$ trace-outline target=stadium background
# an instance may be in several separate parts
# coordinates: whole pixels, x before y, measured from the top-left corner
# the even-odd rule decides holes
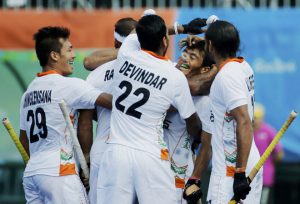
[[[8,116],[18,133],[19,126],[19,102],[22,94],[30,82],[40,70],[33,48],[32,35],[39,27],[49,25],[62,25],[71,28],[71,40],[76,50],[75,68],[74,77],[86,78],[88,72],[84,70],[82,63],[84,57],[97,48],[111,47],[113,43],[113,35],[114,23],[120,18],[129,16],[138,19],[141,15],[144,9],[139,7],[146,6],[157,7],[157,11],[166,21],[170,25],[175,21],[183,23],[197,17],[207,17],[214,14],[233,23],[239,29],[241,37],[241,53],[252,66],[255,73],[256,100],[264,104],[266,108],[266,120],[278,130],[292,109],[300,110],[300,90],[299,86],[300,72],[299,68],[300,64],[300,0],[282,0],[224,1],[209,1],[205,0],[197,1],[136,1],[132,0],[116,1],[34,1],[16,0],[15,2],[23,2],[27,4],[10,5],[8,1],[0,1],[0,47],[0,118]],[[300,181],[300,131],[299,118],[294,122],[282,140],[285,156],[283,161],[277,168],[275,191],[275,203],[299,203]],[[21,183],[23,167],[20,155],[2,125],[0,127],[0,203],[25,203]],[[171,39],[171,45],[168,54],[170,58],[176,60],[180,54],[177,48],[177,42],[185,35],[179,35]]]

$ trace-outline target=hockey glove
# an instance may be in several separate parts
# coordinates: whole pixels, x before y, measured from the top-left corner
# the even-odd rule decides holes
[[[189,179],[186,184],[185,187],[183,194],[183,198],[187,201],[188,204],[197,204],[198,200],[202,197],[202,192],[200,186],[201,186],[201,182],[200,179],[193,178],[189,178]]]

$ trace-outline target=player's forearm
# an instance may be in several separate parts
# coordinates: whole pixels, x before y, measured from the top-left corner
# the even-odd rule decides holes
[[[187,76],[188,81],[191,92],[191,93],[193,96],[202,95],[208,95],[210,90],[211,85],[218,71],[217,67],[215,66],[213,66],[211,70],[209,72],[200,74],[199,72],[195,71],[193,73],[193,71],[189,74]]]
[[[201,143],[202,145],[199,153],[196,159],[192,176],[200,179],[200,181],[202,177],[206,170],[207,170],[208,166],[210,160],[212,155],[211,142],[211,135],[203,131],[201,137]]]
[[[187,133],[188,131],[189,135],[193,137],[193,138],[196,142],[200,142],[201,140],[200,136],[202,131],[202,126],[201,122],[197,113],[193,113],[187,120],[186,118]]]
[[[253,132],[251,120],[244,120],[237,123],[237,130],[236,134],[237,140],[237,158],[236,167],[239,168],[246,167],[252,143]]]
[[[177,25],[172,25],[168,26],[167,30],[168,28],[168,34],[171,35],[175,35],[176,34],[175,29],[175,27],[173,26],[177,26],[177,34],[179,34],[183,33],[184,29],[182,25],[178,24]]]
[[[95,105],[101,106],[106,108],[108,109],[112,109],[112,95],[107,93],[103,93],[99,95],[95,103]]]
[[[83,61],[84,66],[87,70],[91,71],[95,69],[103,64],[113,60],[117,58],[118,50],[119,49],[111,48],[106,48],[104,49],[98,50],[94,52],[88,56],[84,58],[84,63]]]
[[[80,143],[81,147],[86,159],[87,159],[87,162],[89,162],[89,155],[91,148],[93,140],[93,124],[92,122],[94,109],[92,110],[80,110],[80,115],[78,121],[78,131],[77,131],[79,143]]]
[[[29,157],[30,157],[29,144],[27,136],[26,131],[22,130],[20,130],[20,134],[19,139],[21,143]]]

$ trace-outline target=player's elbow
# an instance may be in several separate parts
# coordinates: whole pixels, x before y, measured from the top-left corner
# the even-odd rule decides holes
[[[84,68],[89,71],[92,71],[94,69],[91,57],[85,57],[83,61]]]

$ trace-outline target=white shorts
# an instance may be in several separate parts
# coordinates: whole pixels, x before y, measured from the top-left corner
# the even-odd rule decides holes
[[[222,204],[226,203],[227,204],[229,202],[233,195],[233,178],[224,176],[219,176],[211,174],[207,198],[207,203],[210,204]],[[242,200],[243,204],[259,204],[260,202],[263,181],[262,176],[262,171],[260,171],[253,180],[250,185],[251,186],[251,190],[247,196],[245,200]]]
[[[91,156],[90,176],[89,181],[90,188],[89,195],[88,193],[89,199],[91,204],[96,204],[97,202],[97,185],[98,181],[99,169],[100,164],[103,153],[99,153],[99,154],[93,156],[93,157]]]
[[[177,200],[177,204],[187,204],[186,200],[184,199],[183,198],[183,193],[184,189],[178,188],[176,189],[177,193],[177,198],[176,196]]]
[[[23,178],[23,185],[27,204],[62,204],[66,203],[79,204],[89,204],[85,189],[78,175],[57,176],[38,175],[32,176]]]
[[[102,156],[105,151],[107,147],[106,140],[107,137],[101,137],[97,136],[93,144],[90,154],[90,159],[91,163],[90,168],[90,176],[89,180],[90,190],[88,195],[91,204],[96,204],[97,202],[97,187],[100,163],[101,163]]]
[[[103,155],[100,166],[99,185],[98,204],[132,204],[137,196],[139,204],[172,204],[176,203],[176,193],[174,176],[171,170],[169,161],[165,161],[149,153],[120,145],[112,144],[108,144],[109,147]]]

